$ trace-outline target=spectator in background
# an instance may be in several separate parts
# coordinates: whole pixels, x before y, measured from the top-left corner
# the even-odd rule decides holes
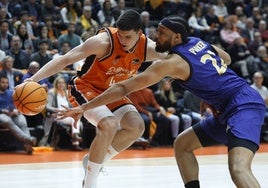
[[[230,66],[237,74],[246,79],[248,83],[252,83],[251,79],[252,75],[252,73],[250,67],[255,66],[253,65],[254,59],[254,58],[251,54],[246,43],[245,43],[243,38],[241,37],[237,37],[236,39],[235,37],[233,44],[230,48],[229,51],[232,61],[231,65]]]
[[[188,18],[194,13],[197,8],[204,8],[204,6],[202,2],[203,1],[197,0],[188,0],[188,1],[190,5],[188,11],[189,9],[188,13],[189,11],[188,16]]]
[[[264,78],[262,73],[257,71],[257,72],[254,73],[253,78],[253,82],[251,86],[253,88],[258,91],[261,96],[263,99],[266,105],[267,108],[268,106],[268,89],[267,87],[263,85]]]
[[[247,18],[243,11],[243,8],[241,6],[237,6],[235,10],[235,14],[232,16],[236,17],[236,20],[235,27],[238,31],[239,33],[240,31],[241,30],[246,29],[246,20]]]
[[[34,61],[32,61],[29,65],[29,67],[27,73],[24,74],[22,78],[22,82],[23,81],[28,78],[29,78],[37,72],[40,68],[40,66],[38,62]],[[51,87],[52,89],[52,85],[47,78],[46,79],[40,80],[38,83],[42,86],[48,91]]]
[[[201,120],[201,116],[200,107],[201,99],[198,97],[192,94],[190,91],[186,90],[183,95],[183,102],[184,108],[188,110],[189,112],[188,114],[190,115],[192,119],[192,123],[193,125],[197,123]]]
[[[105,7],[103,5],[105,1],[109,1],[110,3],[112,8],[115,8],[117,5],[116,0],[98,0],[99,4],[100,2],[101,8]],[[93,1],[94,1],[95,0],[93,0]]]
[[[1,20],[0,23],[0,49],[4,51],[8,50],[10,47],[10,43],[12,38],[12,34],[9,31],[9,22],[6,20]]]
[[[48,51],[50,54],[54,54],[58,52],[57,48],[58,47],[54,45],[52,41],[49,37],[48,28],[46,25],[43,25],[39,27],[39,32],[38,32],[39,34],[33,42],[34,44],[34,49],[39,50],[39,45],[40,41],[45,40],[47,41],[48,45]]]
[[[52,55],[48,52],[49,45],[48,47],[48,41],[44,39],[44,40],[39,41],[39,44],[38,49],[40,49],[31,55],[31,60],[34,61],[38,62],[40,66],[41,69],[47,62],[48,62],[52,59]]]
[[[18,25],[16,32],[16,34],[20,37],[21,41],[21,49],[25,50],[30,56],[34,51],[35,51],[32,38],[30,36],[27,31],[26,26],[26,25],[22,23]]]
[[[249,50],[251,54],[255,57],[257,57],[257,50],[259,46],[264,45],[263,41],[262,40],[261,35],[259,31],[256,31],[254,34],[254,38],[248,45]]]
[[[31,40],[35,39],[35,35],[34,30],[36,30],[38,25],[34,25],[34,28],[31,24],[31,21],[29,19],[28,11],[21,11],[20,14],[20,19],[15,22],[14,25],[16,29],[17,27],[17,35],[18,33],[18,27],[23,24],[25,26],[26,32],[28,36]]]
[[[22,5],[22,9],[23,11],[27,11],[28,12],[29,20],[31,24],[34,27],[32,28],[37,28],[42,21],[41,8],[42,4],[41,6],[38,0],[27,0],[29,1],[24,1]]]
[[[142,24],[143,22],[143,29],[142,27],[143,33],[147,36],[148,36],[148,32],[149,28],[150,24],[149,26],[150,20],[150,15],[148,11],[142,11],[141,14]]]
[[[80,22],[83,28],[83,32],[90,30],[91,27],[93,27],[97,29],[99,28],[99,25],[97,21],[92,18],[92,7],[90,6],[85,6],[84,5],[82,14],[80,18]]]
[[[148,88],[145,88],[138,91],[129,94],[129,98],[133,103],[144,120],[144,122],[149,122],[153,121],[155,122],[157,126],[156,131],[152,139],[150,144],[157,146],[160,144],[164,144],[162,143],[161,142],[161,136],[164,132],[168,132],[170,129],[171,120],[167,116],[166,111],[163,107],[159,105],[155,98],[152,90]],[[150,128],[150,124],[146,123],[145,134],[144,136],[148,137],[148,133]],[[165,138],[168,139],[172,139],[170,138]],[[179,123],[178,120],[177,123]]]
[[[266,125],[263,125],[266,127],[262,127],[267,130],[268,130],[268,123],[267,125],[268,121],[268,89],[267,87],[263,85],[264,77],[263,78],[263,73],[257,71],[257,72],[254,73],[253,78],[253,84],[250,86],[253,88],[257,91],[258,91],[261,96],[263,99],[266,105],[266,108],[265,121],[264,121]]]
[[[254,65],[255,65],[254,70],[254,71],[258,71],[262,73],[264,78],[263,85],[266,85],[264,86],[268,87],[268,57],[267,48],[263,45],[259,47],[257,51],[257,58],[255,58]]]
[[[236,7],[241,6],[239,7],[244,7],[243,5],[243,1],[241,0],[229,0],[226,2],[225,3],[224,0],[222,1],[226,4],[224,5],[228,8],[227,9],[229,15],[234,15],[235,13],[235,11]]]
[[[83,4],[84,8],[86,6],[91,6],[92,10],[91,9],[92,13],[92,18],[95,20],[99,23],[98,17],[97,15],[99,11],[102,8],[100,3],[99,0],[83,0]]]
[[[42,23],[41,8],[41,3],[37,2],[35,1],[37,0],[31,0],[23,2],[22,1],[21,8],[21,12],[27,12],[27,15],[23,18],[21,19],[26,19],[21,21],[26,23],[26,22],[30,25],[33,30],[33,38],[31,39],[34,39],[37,34],[36,30],[40,25]],[[30,31],[29,32],[30,34]]]
[[[10,19],[8,18],[13,19],[11,18],[15,16],[16,15],[12,15],[12,10],[11,9],[12,7],[9,0],[1,0],[0,3],[0,7],[2,7],[6,9],[7,18]]]
[[[252,16],[251,17],[253,18],[255,25],[254,23],[254,27],[258,27],[259,22],[263,19],[260,8],[258,7],[254,7],[252,11]]]
[[[54,27],[52,18],[51,16],[47,16],[46,18],[45,16],[45,26],[47,27],[48,31],[48,37],[51,41],[53,43],[53,47],[54,49],[58,49],[58,38],[60,34],[60,30],[55,27]]]
[[[205,19],[207,20],[207,24],[210,26],[211,30],[211,35],[207,38],[210,39],[210,42],[215,43],[213,44],[218,43],[219,33],[220,28],[221,24],[219,20],[219,18],[215,13],[215,11],[212,5],[211,5],[207,7],[207,13],[205,15]]]
[[[65,34],[60,35],[58,39],[58,50],[60,50],[62,46],[63,43],[65,42],[69,42],[71,46],[71,48],[73,48],[81,44],[82,42],[81,37],[73,32],[75,32],[75,23],[69,23],[67,29],[67,33]]]
[[[82,41],[84,42],[89,38],[95,35],[97,31],[98,30],[94,27],[92,27],[87,31],[83,32],[81,36]]]
[[[190,91],[187,90],[184,92],[183,99],[184,108],[190,112],[188,114],[191,116],[192,120],[192,124],[195,124],[199,122],[202,118],[202,117],[205,118],[213,114],[211,109],[207,107],[202,110],[205,110],[201,112],[201,106],[200,108],[201,103],[201,99],[199,98],[195,95],[190,92]]]
[[[62,19],[65,24],[69,24],[67,23],[74,22],[72,23],[78,22],[78,20],[81,15],[81,11],[78,6],[76,1],[74,0],[67,0],[65,6],[61,8],[60,12]]]
[[[265,20],[261,20],[258,25],[258,30],[261,34],[262,39],[266,46],[267,46],[268,41],[268,37],[267,22]]]
[[[254,40],[255,38],[254,36],[255,32],[259,31],[254,27],[254,20],[251,18],[247,18],[245,21],[245,27],[244,29],[240,29],[240,34],[244,39],[247,44],[248,44]]]
[[[215,13],[219,18],[221,22],[224,18],[225,17],[229,16],[228,15],[227,7],[226,6],[223,1],[224,0],[217,0],[215,5],[213,5],[214,11],[215,9]]]
[[[18,111],[15,107],[13,102],[12,93],[13,95],[13,90],[9,90],[8,87],[8,78],[4,76],[0,75],[0,125],[1,127],[9,129],[12,134],[19,140],[24,143],[25,151],[26,149],[27,154],[31,155],[33,150],[32,148],[36,143],[36,138],[31,136],[27,125],[27,122],[24,116],[20,113]]]
[[[42,21],[46,21],[44,20],[48,17],[52,18],[51,19],[53,27],[57,27],[55,28],[61,30],[65,28],[64,21],[63,23],[62,17],[60,13],[60,8],[54,5],[53,0],[44,0],[44,3],[42,7],[41,8]]]
[[[117,20],[120,15],[125,12],[126,9],[125,4],[125,0],[118,0],[117,3],[117,7],[116,5],[113,9],[113,15],[115,20]]]
[[[235,28],[233,24],[229,19],[225,19],[224,24],[223,22],[223,26],[220,30],[220,39],[221,43],[225,49],[228,49],[233,43],[235,38],[241,37],[239,33],[235,30]]]
[[[194,11],[191,16],[188,20],[188,23],[189,25],[192,29],[193,30],[192,33],[193,36],[201,38],[205,40],[205,39],[209,39],[210,36],[211,38],[211,28],[207,23],[207,21],[203,14],[202,9],[201,7],[197,7]]]
[[[66,84],[65,79],[61,77],[57,77],[54,82],[53,84],[53,88],[48,91],[48,100],[47,104],[46,109],[51,115],[46,117],[45,125],[46,127],[45,129],[50,131],[50,129],[47,129],[47,127],[51,127],[52,125],[48,123],[52,123],[53,121],[57,121],[57,123],[64,123],[63,128],[64,126],[67,130],[71,128],[72,148],[72,150],[77,151],[82,151],[83,149],[79,147],[79,143],[82,142],[82,138],[79,136],[80,132],[81,123],[79,120],[75,127],[74,123],[74,119],[70,117],[60,120],[55,120],[52,114],[58,109],[63,109],[62,105],[65,106],[70,106],[70,104],[68,98],[68,91],[66,88]],[[55,148],[59,147],[57,145],[57,141],[54,142],[56,142],[54,146]],[[48,135],[50,133],[45,132],[44,135]]]
[[[20,70],[24,72],[25,72],[26,69],[28,69],[29,64],[31,60],[29,54],[21,48],[22,45],[20,37],[17,35],[13,35],[12,37],[11,44],[10,42],[11,46],[10,49],[5,52],[6,54],[12,57],[13,57],[14,61],[13,68],[19,69]]]
[[[4,20],[7,20],[8,22],[8,29],[11,34],[14,34],[15,33],[15,29],[14,29],[12,17],[8,17],[6,10],[6,8],[2,7],[0,7],[0,22]]]
[[[159,84],[159,88],[155,93],[155,97],[159,105],[161,105],[165,109],[167,113],[167,117],[172,120],[171,121],[172,137],[174,140],[180,132],[188,128],[192,125],[192,121],[191,117],[187,114],[183,113],[184,109],[183,106],[179,106],[178,104],[178,100],[173,91],[170,78],[166,78],[162,80],[161,80]],[[178,117],[179,117],[179,122],[178,120],[177,124],[173,123],[172,119],[174,119],[174,115]]]
[[[115,18],[114,18],[112,6],[110,1],[108,0],[109,1],[104,1],[103,4],[103,8],[100,10],[99,11],[97,15],[98,17],[99,23],[102,27],[105,22],[108,26],[114,26],[115,22]]]
[[[254,7],[258,7],[259,5],[259,1],[257,0],[252,0],[248,1],[248,2],[244,7],[244,11],[247,16],[247,17],[251,17],[253,13],[253,9]]]
[[[10,56],[5,56],[2,61],[2,64],[3,68],[0,72],[0,75],[4,76],[8,78],[8,82],[9,88],[10,90],[14,90],[15,86],[23,82],[22,81],[23,76],[22,72],[14,69],[13,66],[14,59]]]

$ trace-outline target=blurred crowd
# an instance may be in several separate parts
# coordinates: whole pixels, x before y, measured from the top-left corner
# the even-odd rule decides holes
[[[226,50],[232,58],[231,68],[257,90],[259,91],[268,106],[268,30],[267,26],[268,18],[268,2],[263,0],[129,0],[0,0],[0,101],[5,101],[7,97],[5,91],[11,91],[24,80],[30,77],[52,59],[63,55],[95,34],[97,30],[103,27],[114,27],[117,19],[121,13],[128,9],[135,9],[140,13],[143,23],[143,32],[149,38],[155,40],[158,22],[164,17],[171,15],[178,15],[184,17],[189,23],[191,30],[190,36],[199,37]],[[136,142],[147,142],[154,146],[163,145],[170,145],[179,132],[196,123],[202,118],[212,114],[208,108],[204,113],[199,111],[200,100],[187,91],[172,86],[173,80],[167,79],[139,93],[130,96],[144,119],[146,128],[143,137]],[[56,149],[58,141],[57,135],[53,141],[48,144],[48,138],[51,134],[52,125],[55,121],[51,114],[63,104],[69,105],[66,86],[71,77],[80,69],[85,61],[79,61],[47,79],[38,82],[45,87],[49,94],[47,107],[44,113],[33,116],[24,116],[28,127],[34,127],[38,125],[44,126],[44,136],[37,140],[40,146],[52,144]],[[83,141],[81,134],[83,123],[77,128],[72,127],[72,120],[68,119],[63,122],[55,122],[66,129],[69,134],[73,145],[72,149],[76,151],[82,150],[79,144]],[[16,110],[12,104],[0,103],[1,115],[9,116],[15,125],[14,119],[19,113],[12,113]],[[28,146],[26,152],[31,153]],[[8,79],[8,86],[4,83]],[[30,144],[28,138],[26,145]],[[145,67],[141,67],[141,72]]]

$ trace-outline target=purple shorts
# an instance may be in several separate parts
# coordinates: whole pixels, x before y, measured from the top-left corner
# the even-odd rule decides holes
[[[236,94],[229,104],[227,106],[224,112],[217,117],[219,118],[209,117],[205,119],[200,122],[201,127],[204,131],[206,133],[215,140],[220,143],[228,145],[228,140],[227,131],[230,131],[234,136],[251,141],[259,145],[260,141],[261,128],[264,122],[265,112],[266,111],[263,99],[260,96],[255,90],[249,87],[246,87]]]

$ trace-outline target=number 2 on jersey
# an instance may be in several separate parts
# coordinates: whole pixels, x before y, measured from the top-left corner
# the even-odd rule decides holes
[[[211,61],[214,68],[215,68],[219,75],[221,75],[225,73],[227,68],[227,64],[222,60],[224,59],[219,59],[221,60],[220,65],[217,64],[217,60],[213,57],[210,55],[214,55],[216,54],[210,51],[208,51],[208,53],[202,56],[200,61],[204,64],[208,61],[210,60]]]

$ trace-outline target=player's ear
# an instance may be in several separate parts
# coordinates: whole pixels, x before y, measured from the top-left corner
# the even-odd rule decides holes
[[[179,45],[182,41],[182,38],[180,37],[182,37],[180,33],[176,33],[175,35],[175,39],[174,39],[176,44],[178,44],[179,42]]]

